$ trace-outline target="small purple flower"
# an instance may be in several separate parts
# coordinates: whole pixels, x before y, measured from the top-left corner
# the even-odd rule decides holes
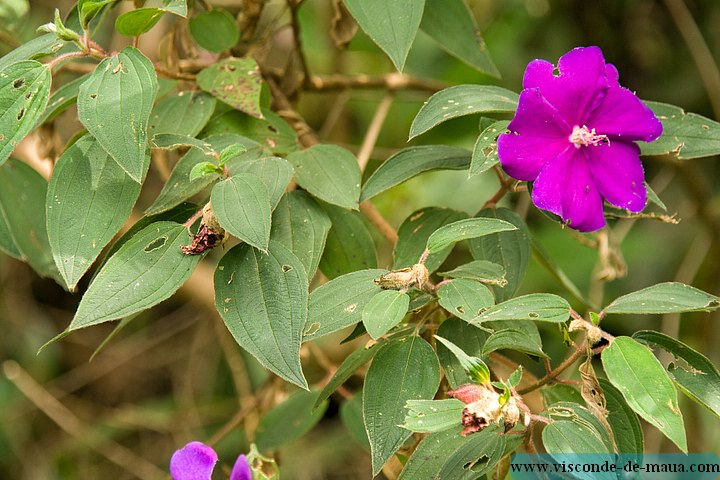
[[[200,442],[195,441],[187,444],[182,448],[174,452],[170,461],[170,472],[173,480],[211,480],[213,469],[218,460],[216,452],[210,447]],[[245,455],[240,455],[236,461],[230,476],[230,480],[251,480],[252,476],[251,470]]]
[[[557,74],[552,64],[544,60],[533,60],[526,69],[517,111],[508,128],[512,132],[498,137],[498,155],[504,170],[515,179],[533,182],[532,198],[536,206],[559,215],[571,228],[586,232],[598,230],[604,226],[603,199],[616,206],[635,212],[641,211],[645,205],[644,171],[639,158],[640,149],[634,142],[640,140],[651,142],[662,134],[662,125],[652,112],[629,90],[619,86],[617,68],[606,63],[599,47],[575,48],[560,58]]]

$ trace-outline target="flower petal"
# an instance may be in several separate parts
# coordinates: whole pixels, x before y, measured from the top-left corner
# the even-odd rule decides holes
[[[534,180],[544,165],[567,147],[571,145],[568,139],[571,129],[560,115],[558,111],[544,99],[538,88],[524,89],[521,93],[515,116],[507,128],[515,133],[500,135],[498,139],[498,156],[503,167],[510,176],[520,180]]]
[[[609,135],[612,143],[613,137],[628,141],[642,140],[648,142],[655,140],[662,134],[662,125],[649,107],[648,107],[629,90],[621,87],[611,87],[606,93],[602,103],[588,116],[587,127],[596,129],[599,134]]]
[[[585,232],[594,231],[602,228],[605,224],[603,213],[603,202],[594,183],[584,155],[581,149],[573,148],[566,150],[543,168],[533,186],[532,198],[537,207],[550,211],[560,216],[571,228]]]
[[[575,48],[560,58],[558,65],[559,75],[555,75],[553,65],[545,60],[534,60],[527,67],[524,75],[523,84],[524,88],[539,88],[542,94],[562,115],[571,126],[583,126],[588,115],[600,103],[608,85],[605,62],[600,47],[587,47],[585,48]]]
[[[645,207],[647,193],[644,184],[644,173],[642,164],[639,158],[639,148],[633,143],[627,143],[620,141],[611,141],[610,144],[603,144],[596,147],[586,147],[586,154],[593,181],[602,196],[610,203],[619,207],[635,212],[641,211]]]
[[[239,455],[233,467],[229,480],[252,480],[252,473],[249,464],[245,455]]]
[[[170,461],[170,472],[173,480],[210,480],[215,464],[218,460],[217,454],[212,448],[200,442],[195,441],[189,443],[174,453]]]

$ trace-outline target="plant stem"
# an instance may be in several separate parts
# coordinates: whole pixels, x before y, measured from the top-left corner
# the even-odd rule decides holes
[[[534,383],[522,389],[518,390],[518,393],[522,395],[533,391],[543,386],[552,381],[576,362],[581,357],[586,354],[587,344],[587,340],[584,340],[581,345],[577,346],[575,351],[559,365],[545,376]]]

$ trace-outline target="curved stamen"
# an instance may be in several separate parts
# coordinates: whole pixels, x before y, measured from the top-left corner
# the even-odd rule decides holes
[[[572,133],[569,137],[569,141],[574,144],[576,148],[580,148],[583,146],[597,146],[605,142],[609,143],[608,135],[597,134],[594,128],[589,130],[587,126],[583,125],[583,127],[575,126]]]

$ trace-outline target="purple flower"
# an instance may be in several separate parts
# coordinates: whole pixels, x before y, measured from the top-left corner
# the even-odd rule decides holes
[[[172,455],[170,462],[170,472],[173,480],[211,480],[213,469],[218,460],[217,454],[212,448],[200,442],[195,441],[187,444]],[[251,480],[252,476],[251,470],[245,455],[240,455],[236,461],[230,476],[230,480]]]
[[[517,111],[508,128],[512,132],[498,137],[498,155],[504,170],[515,179],[533,182],[532,198],[535,205],[558,215],[572,228],[586,232],[604,227],[603,199],[616,206],[635,212],[641,211],[645,205],[644,171],[639,158],[639,148],[634,142],[640,140],[651,142],[662,134],[662,125],[652,112],[629,90],[619,86],[617,68],[606,63],[599,47],[575,48],[560,58],[557,73],[552,64],[544,60],[533,60],[526,69]]]

